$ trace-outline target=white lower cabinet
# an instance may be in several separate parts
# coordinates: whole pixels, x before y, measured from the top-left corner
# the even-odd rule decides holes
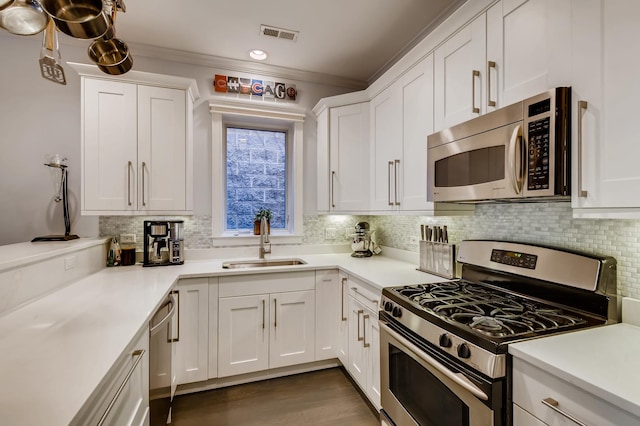
[[[349,314],[348,318],[349,326],[348,362],[346,366],[347,370],[364,392],[375,407],[380,410],[380,350],[378,316],[378,307],[380,296],[380,291],[376,290],[354,278],[349,277],[348,283],[349,289]]]
[[[349,317],[348,280],[348,276],[343,273],[339,273],[340,287],[340,320],[337,332],[336,355],[340,361],[344,366],[348,366],[349,340]]]
[[[149,426],[149,359],[148,355],[149,343],[149,329],[145,327],[116,361],[110,375],[106,377],[94,393],[97,397],[88,401],[70,425],[94,425],[98,424],[120,426]]]
[[[209,328],[209,278],[199,278],[180,279],[176,288],[179,308],[177,325],[179,330],[178,339],[176,343],[176,359],[175,366],[177,373],[177,383],[182,384],[208,380]]]
[[[335,358],[337,355],[338,337],[338,333],[342,315],[340,311],[341,305],[341,286],[339,282],[339,274],[338,270],[328,270],[326,271],[316,271],[315,310],[316,317],[315,321],[316,327],[315,333],[316,343],[315,345],[316,349],[315,361]]]
[[[276,273],[257,276],[240,276],[220,277],[219,282],[218,331],[218,377],[224,377],[315,361],[315,271],[309,271],[288,273]]]
[[[514,426],[547,425],[553,426],[582,424],[604,426],[636,425],[640,424],[639,418],[582,389],[527,362],[513,357],[513,382]],[[545,399],[549,402],[554,402],[556,410],[544,404]]]

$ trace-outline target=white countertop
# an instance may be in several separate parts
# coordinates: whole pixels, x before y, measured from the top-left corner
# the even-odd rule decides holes
[[[542,338],[509,345],[509,353],[566,381],[622,409],[640,417],[640,327],[623,323],[611,325]]]
[[[187,261],[179,266],[144,268],[139,265],[104,269],[10,313],[0,317],[0,421],[4,425],[65,425],[70,422],[105,376],[117,358],[141,329],[179,278],[224,275],[240,275],[265,272],[264,268],[223,270],[221,261]],[[269,267],[268,272],[339,268],[379,288],[386,286],[439,281],[443,279],[416,270],[416,265],[380,256],[364,259],[355,259],[346,254],[295,256],[308,262],[307,266]]]

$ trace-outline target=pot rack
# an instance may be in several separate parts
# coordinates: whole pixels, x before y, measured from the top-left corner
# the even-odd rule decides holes
[[[131,69],[133,62],[129,49],[125,42],[115,37],[115,22],[116,12],[126,12],[125,0],[91,0],[93,8],[86,8],[86,15],[78,15],[78,0],[60,0],[49,2],[45,0],[0,0],[0,28],[16,35],[25,36],[44,34],[43,46],[40,53],[40,65],[43,78],[64,85],[66,81],[62,67],[57,37],[57,32],[61,31],[73,38],[88,40],[93,40],[88,49],[88,56],[105,74],[116,75],[124,74]],[[69,20],[64,19],[63,13],[54,13],[53,8],[58,11],[69,9],[74,11],[73,17]],[[94,27],[86,27],[89,31],[82,27],[93,21],[99,23]],[[100,47],[102,55],[96,55],[96,46]],[[47,10],[46,5],[52,10]]]

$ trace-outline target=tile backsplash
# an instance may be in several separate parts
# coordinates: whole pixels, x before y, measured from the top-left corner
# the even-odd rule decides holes
[[[640,298],[640,220],[573,219],[569,202],[527,203],[477,205],[474,216],[425,217],[427,216],[305,216],[303,244],[311,245],[322,244],[343,244],[350,241],[348,234],[352,233],[357,222],[368,221],[375,233],[378,244],[417,253],[420,236],[420,224],[448,226],[450,242],[457,243],[464,239],[496,239],[549,245],[615,257],[618,263],[618,290],[621,295]],[[185,241],[187,249],[211,248],[211,216],[190,216],[178,218],[185,220]],[[142,249],[142,222],[153,217],[137,217],[105,216],[100,218],[100,235],[106,236],[124,233],[136,233],[138,241],[138,248]]]

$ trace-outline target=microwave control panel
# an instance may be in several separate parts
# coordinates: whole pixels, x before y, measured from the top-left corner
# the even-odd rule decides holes
[[[549,189],[550,181],[550,151],[551,119],[548,113],[550,111],[551,103],[549,98],[545,100],[529,106],[529,118],[541,114],[543,118],[537,120],[528,122],[528,147],[527,158],[528,162],[527,169],[527,190],[544,190]]]

